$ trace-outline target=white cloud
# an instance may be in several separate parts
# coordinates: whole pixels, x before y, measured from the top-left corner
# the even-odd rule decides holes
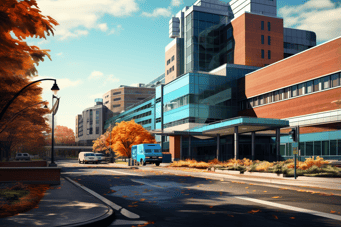
[[[171,16],[171,12],[170,8],[158,8],[154,9],[153,13],[142,12],[141,16],[152,17],[159,17],[157,16],[169,17]]]
[[[183,3],[182,0],[172,0],[171,2],[171,6],[177,7],[181,5]]]
[[[103,75],[103,73],[99,71],[93,71],[88,78],[89,79],[98,79],[102,77]]]
[[[46,44],[50,42],[49,40],[44,39],[40,41],[37,43],[39,45]]]
[[[104,32],[108,30],[108,27],[106,23],[101,23],[103,24],[99,24],[98,26],[100,30]]]
[[[56,54],[58,55],[56,56],[60,56],[64,53],[61,52]]]
[[[113,82],[119,82],[120,81],[119,78],[115,78],[113,74],[110,74],[106,79],[106,81]]]
[[[72,37],[78,37],[83,35],[87,35],[90,29],[97,28],[101,25],[97,21],[106,14],[115,17],[121,17],[130,16],[139,11],[139,7],[135,0],[82,0],[81,5],[79,1],[61,0],[38,0],[37,2],[40,9],[44,15],[53,17],[60,25],[55,27],[55,35],[59,37],[62,40]]]
[[[117,34],[119,34],[121,30],[124,30],[121,25],[117,25],[115,30],[115,28],[112,28],[108,34],[108,35],[116,33]]]
[[[341,21],[341,6],[334,3],[329,0],[310,0],[303,4],[294,6],[286,6],[279,9],[279,14],[284,20],[284,27],[291,27],[299,29],[314,31],[316,34],[318,41],[325,41],[341,36],[341,31],[340,27]]]

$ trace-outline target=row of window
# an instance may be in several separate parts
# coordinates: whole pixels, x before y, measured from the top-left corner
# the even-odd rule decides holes
[[[264,42],[264,35],[261,35],[261,44],[264,44],[265,40]],[[268,36],[268,45],[271,45],[271,38],[272,37]]]
[[[265,55],[263,48],[261,51],[261,58],[264,59],[265,58],[264,54]],[[272,51],[268,50],[268,59],[271,59],[271,52]]]
[[[167,65],[168,65],[172,62],[174,61],[174,55],[171,57],[172,58],[167,60]]]
[[[299,145],[299,149],[301,156],[328,156],[341,155],[341,140],[327,140],[326,141],[322,141],[300,142]],[[280,151],[281,156],[291,156],[293,155],[292,148],[292,143],[288,143],[284,144],[281,144]]]
[[[168,70],[167,71],[167,75],[173,71],[174,71],[174,66],[173,66]]]
[[[267,22],[268,27],[268,31],[271,31],[271,23],[269,22]],[[265,25],[264,21],[261,21],[261,30],[264,30],[264,23]]]
[[[121,94],[121,90],[120,92],[114,92],[113,95],[116,95]]]
[[[150,124],[151,123],[151,119],[147,120],[145,120],[140,122],[136,122],[136,123],[141,125]]]
[[[118,105],[113,105],[113,108],[120,107],[122,105],[120,104],[116,104]]]
[[[295,44],[284,42],[284,48],[287,49],[291,49],[299,51],[303,51],[312,47],[314,46],[309,46],[297,44]]]
[[[280,89],[276,91],[274,91],[245,100],[241,101],[239,104],[239,110],[249,109],[253,107],[278,101],[284,100],[295,97],[308,94],[335,87],[340,86],[340,80],[341,73],[335,73],[327,76],[298,84],[285,88]]]
[[[186,118],[164,124],[164,128],[167,128],[183,124],[188,123],[206,123],[204,124],[215,122],[220,120],[222,119],[208,118],[204,119],[204,118],[193,117],[190,117]],[[160,121],[161,123],[161,119],[160,117]],[[157,120],[156,123],[158,123]]]
[[[151,115],[151,111],[148,111],[148,112],[134,116],[132,119],[136,119],[143,118],[143,117],[150,116]]]
[[[122,99],[120,98],[117,98],[113,99],[113,101],[118,101]]]

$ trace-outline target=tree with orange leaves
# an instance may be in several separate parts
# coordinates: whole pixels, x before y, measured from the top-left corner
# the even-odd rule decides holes
[[[111,143],[111,147],[117,156],[121,156],[131,158],[131,148],[133,145],[149,143],[156,143],[155,138],[145,129],[140,125],[133,120],[127,122],[123,121],[115,124],[117,125],[112,129],[111,134],[111,142],[108,136],[106,140],[106,144],[108,147]]]
[[[0,112],[17,92],[30,83],[30,78],[37,73],[36,66],[40,61],[44,61],[44,56],[50,57],[47,50],[41,50],[35,46],[29,46],[23,40],[28,37],[45,38],[45,32],[48,35],[53,34],[53,25],[59,25],[56,21],[50,17],[43,16],[37,5],[36,0],[25,0],[21,1],[15,0],[2,0],[0,3],[0,82]],[[42,90],[38,83],[30,86],[23,91],[14,101],[6,111],[0,122],[0,146],[6,142],[6,148],[10,147],[6,152],[7,159],[10,151],[15,152],[19,150],[36,150],[44,145],[44,139],[43,132],[49,132],[49,128],[44,117],[50,111],[37,104],[42,102],[41,94]]]
[[[55,127],[54,135],[55,143],[58,144],[74,144],[75,142],[75,135],[73,130],[65,126],[61,126],[59,125]]]
[[[93,141],[93,151],[96,152],[103,152],[103,151],[108,154],[111,152],[109,150],[110,146],[111,145],[106,145],[106,140],[109,136],[110,135],[109,131],[108,131],[103,134],[97,139]]]

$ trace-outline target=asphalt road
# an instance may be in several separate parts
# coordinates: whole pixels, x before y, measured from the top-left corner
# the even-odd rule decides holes
[[[196,177],[180,171],[172,171],[151,165],[143,166],[138,169],[108,168],[108,164],[80,164],[75,160],[60,160],[57,165],[62,167],[62,176],[67,176],[88,188],[103,196],[114,203],[129,210],[134,215],[129,215],[116,212],[117,219],[109,226],[160,226],[164,227],[197,226],[233,226],[253,226],[257,227],[272,226],[280,227],[289,226],[330,226],[341,227],[341,191],[317,189],[305,187],[286,186],[280,185],[256,183],[243,180],[223,180],[218,177],[214,179],[204,173],[193,173]],[[144,225],[148,220],[150,224]]]

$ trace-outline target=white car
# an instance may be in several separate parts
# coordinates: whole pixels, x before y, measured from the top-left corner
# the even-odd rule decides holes
[[[93,152],[81,152],[79,153],[79,157],[78,159],[80,164],[83,163],[83,164],[90,163],[90,162],[93,163],[98,163],[98,159],[97,158]]]
[[[101,153],[95,153],[95,155],[98,161],[98,163],[100,163],[104,161],[106,161],[105,155]]]
[[[17,153],[15,159],[15,160],[19,160],[17,161],[22,160],[26,160],[30,161],[30,155],[27,153]]]

